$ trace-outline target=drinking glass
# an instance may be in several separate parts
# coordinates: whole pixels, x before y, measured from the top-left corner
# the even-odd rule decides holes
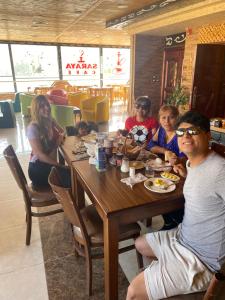
[[[145,176],[151,178],[149,177],[154,177],[155,173],[152,167],[148,165],[146,165],[145,170]]]

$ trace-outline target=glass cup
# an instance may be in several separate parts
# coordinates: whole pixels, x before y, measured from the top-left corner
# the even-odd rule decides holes
[[[145,176],[150,178],[154,177],[155,173],[151,166],[147,165],[146,164],[145,171]]]

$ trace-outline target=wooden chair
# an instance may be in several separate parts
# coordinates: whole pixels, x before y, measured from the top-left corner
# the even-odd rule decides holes
[[[49,211],[43,212],[36,212],[32,211],[32,207],[45,207],[53,205],[58,203],[58,202],[53,193],[49,186],[49,188],[34,190],[31,185],[28,185],[27,181],[21,166],[13,148],[10,144],[4,151],[4,156],[17,183],[19,187],[22,191],[25,204],[27,229],[26,230],[26,245],[30,245],[31,234],[32,224],[32,217],[42,217],[51,215],[64,211],[61,209],[57,209]]]
[[[225,158],[225,145],[213,142],[211,144],[211,150],[212,150],[216,152]]]
[[[93,205],[90,205],[82,209],[79,209],[74,198],[72,197],[70,189],[63,188],[61,183],[60,176],[56,169],[57,168],[52,168],[51,172],[49,176],[49,183],[58,200],[62,205],[66,216],[72,225],[74,237],[75,245],[75,252],[84,257],[86,261],[86,265],[87,287],[89,297],[92,293],[92,259],[103,258],[103,225],[102,221]],[[121,241],[129,239],[133,239],[137,238],[140,234],[140,226],[136,223],[132,224],[121,226],[119,240]],[[133,244],[119,249],[119,253],[125,252],[135,248]],[[137,253],[138,266],[143,267],[141,255]],[[100,253],[97,253],[92,250],[99,247]]]

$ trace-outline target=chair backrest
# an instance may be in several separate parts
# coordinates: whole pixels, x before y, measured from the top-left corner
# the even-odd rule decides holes
[[[54,194],[61,205],[62,205],[65,215],[69,221],[72,225],[76,226],[79,232],[74,231],[75,235],[75,237],[78,237],[79,241],[83,244],[89,244],[89,239],[85,225],[83,221],[82,216],[78,207],[71,194],[71,190],[69,188],[65,188],[62,186],[62,182],[59,173],[55,167],[53,167],[49,175],[48,181],[51,187]],[[82,237],[83,241],[79,239]]]
[[[28,206],[31,206],[31,203],[29,195],[27,188],[27,181],[23,171],[12,145],[9,145],[3,152],[5,158],[14,177],[19,187],[23,192],[25,204]]]
[[[211,149],[225,158],[225,145],[212,142],[211,147]]]

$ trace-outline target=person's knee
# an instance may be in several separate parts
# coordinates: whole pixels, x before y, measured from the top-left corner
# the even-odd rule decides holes
[[[145,287],[143,273],[140,273],[130,284],[127,291],[127,296],[126,300],[147,300],[148,298],[147,293]]]
[[[127,292],[127,296],[126,300],[131,300],[136,299],[135,296],[135,288],[134,288],[132,283],[131,283],[128,288]]]

